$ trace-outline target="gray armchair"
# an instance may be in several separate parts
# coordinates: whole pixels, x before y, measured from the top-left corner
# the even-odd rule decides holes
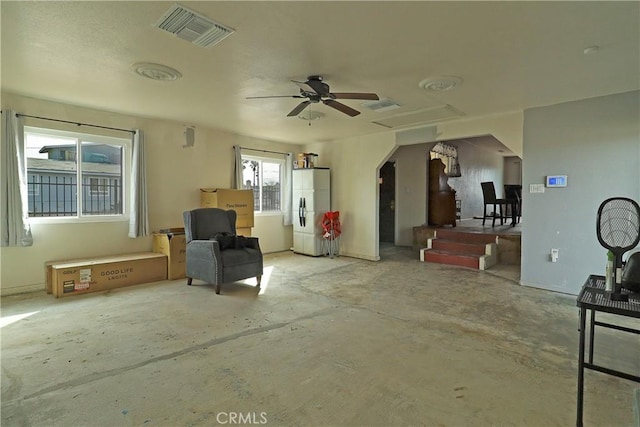
[[[186,270],[187,284],[191,285],[194,278],[216,285],[216,293],[219,294],[223,283],[228,283],[252,277],[256,277],[259,290],[263,269],[263,256],[256,237],[247,237],[243,248],[227,248],[223,250],[221,244],[213,237],[219,233],[230,233],[235,235],[237,213],[233,210],[226,210],[215,208],[202,208],[183,212],[186,238]]]

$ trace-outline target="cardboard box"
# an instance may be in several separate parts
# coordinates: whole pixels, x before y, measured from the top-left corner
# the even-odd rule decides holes
[[[297,153],[297,159],[294,163],[294,168],[298,169],[307,168],[314,168],[317,162],[318,155],[314,153]]]
[[[236,235],[241,236],[250,237],[251,235],[252,229],[250,228],[237,228],[236,231]]]
[[[178,234],[183,234],[186,232],[185,231],[184,227],[176,227],[174,228],[169,228],[161,229],[157,232],[159,233],[163,233],[167,234],[169,233]]]
[[[153,233],[153,252],[160,253],[167,256],[167,277],[169,280],[173,280],[185,277],[186,257],[186,238],[184,231],[181,233]]]
[[[254,226],[254,201],[253,190],[215,189],[217,188],[201,188],[201,207],[210,207],[219,208],[227,210],[234,209],[237,213],[236,228],[249,228]]]
[[[52,293],[57,297],[64,297],[85,293],[102,291],[127,286],[163,280],[167,280],[167,255],[147,252],[69,262],[67,261],[49,263],[51,285]]]
[[[77,258],[79,259],[65,260],[61,260],[51,261],[45,262],[45,290],[47,294],[52,294],[53,290],[52,291],[53,279],[53,272],[52,265],[58,264],[69,263],[88,262],[95,258]]]

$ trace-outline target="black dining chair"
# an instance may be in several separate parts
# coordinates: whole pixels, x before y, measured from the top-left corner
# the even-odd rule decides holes
[[[520,221],[521,217],[522,205],[522,185],[504,184],[504,194],[506,199],[515,200],[515,206],[510,208],[515,208],[516,223]]]
[[[492,219],[492,227],[495,227],[496,213],[499,210],[500,225],[504,225],[504,215],[503,206],[511,206],[512,210],[512,226],[515,226],[515,201],[505,198],[497,198],[496,195],[494,183],[491,181],[487,182],[482,182],[481,184],[484,202],[483,227],[485,224],[486,218],[491,217]],[[487,215],[487,206],[492,205],[493,209],[492,215]]]

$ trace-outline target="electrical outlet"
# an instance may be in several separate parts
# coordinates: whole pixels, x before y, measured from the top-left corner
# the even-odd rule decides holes
[[[555,263],[556,262],[557,262],[559,254],[559,249],[553,248],[551,250],[551,261]]]

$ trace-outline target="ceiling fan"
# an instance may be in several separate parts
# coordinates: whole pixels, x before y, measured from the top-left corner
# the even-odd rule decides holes
[[[313,75],[308,77],[307,82],[302,82],[293,80],[291,81],[299,86],[299,95],[252,96],[245,99],[276,98],[308,98],[296,106],[287,116],[290,117],[299,115],[303,110],[311,104],[321,102],[326,105],[352,117],[360,114],[360,112],[336,100],[337,99],[374,100],[379,100],[379,96],[374,93],[364,93],[330,92],[329,85],[323,82],[322,76],[318,75]]]

